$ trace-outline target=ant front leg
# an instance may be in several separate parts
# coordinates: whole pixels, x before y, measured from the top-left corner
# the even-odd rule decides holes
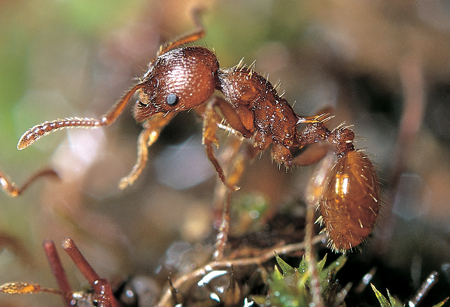
[[[133,184],[140,175],[145,167],[146,163],[148,159],[148,149],[158,138],[162,129],[166,126],[175,115],[175,113],[170,113],[164,116],[165,115],[161,113],[157,113],[143,123],[144,130],[140,133],[137,144],[138,152],[138,157],[136,163],[133,168],[129,175],[121,179],[119,186],[120,189],[124,189],[129,186]]]
[[[15,197],[21,195],[28,187],[28,186],[41,177],[57,177],[59,180],[59,176],[54,170],[50,169],[45,169],[31,176],[22,186],[23,187],[18,187],[12,182],[7,178],[7,176],[0,171],[0,186],[5,193],[12,197]]]
[[[244,126],[238,115],[228,103],[223,99],[218,97],[214,97],[206,104],[205,108],[197,108],[197,110],[203,117],[203,139],[202,141],[205,146],[207,156],[215,168],[218,175],[221,180],[231,191],[236,191],[240,188],[234,184],[227,181],[223,170],[215,155],[213,146],[215,144],[217,148],[219,144],[216,133],[219,127],[223,127],[229,131],[236,134],[247,135],[250,133]],[[231,127],[222,125],[223,119],[214,108],[217,107],[227,120]]]

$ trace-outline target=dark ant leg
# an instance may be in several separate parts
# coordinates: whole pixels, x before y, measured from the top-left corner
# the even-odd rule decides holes
[[[201,9],[197,8],[192,10],[192,15],[196,28],[193,32],[182,36],[172,41],[165,44],[165,45],[161,46],[157,54],[157,57],[167,52],[183,45],[189,43],[199,40],[205,36],[205,32],[203,24],[201,23],[200,16]]]
[[[45,293],[49,293],[53,294],[62,295],[64,300],[64,305],[68,307],[73,306],[71,303],[71,296],[72,292],[66,276],[61,262],[53,241],[45,240],[43,244],[43,247],[50,265],[53,274],[58,284],[59,290],[48,288],[41,287],[39,284],[32,284],[20,282],[14,283],[8,283],[0,286],[0,292],[8,294],[24,294]]]
[[[62,295],[66,306],[73,306],[78,302],[89,302],[95,306],[108,307],[120,307],[120,305],[113,295],[111,286],[106,279],[101,279],[88,263],[70,238],[66,238],[63,242],[63,247],[67,253],[72,259],[80,271],[85,276],[95,293],[73,292],[70,287],[59,257],[53,242],[49,240],[44,241],[43,246],[51,267],[52,272],[58,284],[59,289],[46,288],[42,287],[38,284],[34,284],[22,282],[7,283],[0,286],[0,293],[11,294],[25,294],[46,293]]]
[[[103,307],[120,307],[119,303],[114,296],[112,292],[111,286],[107,280],[100,278],[81,253],[74,243],[71,238],[65,238],[62,244],[63,248],[71,258],[81,272],[87,280],[94,291],[98,296],[98,306]]]
[[[162,129],[164,128],[175,115],[175,113],[170,113],[165,116],[161,113],[158,113],[143,123],[144,130],[140,133],[137,144],[138,152],[138,157],[136,163],[133,168],[129,175],[121,179],[119,186],[120,189],[124,189],[128,186],[132,185],[135,181],[140,175],[145,167],[146,163],[148,159],[148,149],[158,138]]]
[[[6,175],[4,175],[0,170],[0,186],[3,190],[7,194],[12,197],[15,197],[20,195],[27,189],[29,185],[38,179],[38,178],[46,176],[50,176],[59,178],[58,174],[53,170],[51,169],[45,169],[32,175],[22,186],[23,187],[16,187],[14,183],[9,180]]]
[[[72,293],[71,287],[70,286],[59,256],[56,249],[54,242],[50,240],[44,240],[43,247],[47,257],[52,273],[56,280],[58,287],[62,294],[65,306],[69,307],[72,306],[71,301],[72,300],[69,294]]]
[[[90,118],[73,118],[59,119],[49,122],[42,123],[31,128],[22,135],[17,146],[19,150],[21,150],[29,146],[42,137],[52,132],[65,128],[95,128],[112,124],[123,111],[126,105],[134,94],[137,91],[146,85],[140,82],[131,89],[112,107],[108,113],[101,117],[101,120]]]

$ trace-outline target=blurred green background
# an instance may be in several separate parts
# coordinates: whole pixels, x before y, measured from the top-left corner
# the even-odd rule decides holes
[[[208,36],[197,43],[215,50],[222,67],[231,67],[244,58],[248,65],[256,59],[256,70],[269,77],[272,84],[281,79],[281,90],[300,115],[311,115],[327,105],[335,108],[334,126],[341,123],[353,124],[358,137],[357,146],[366,150],[377,166],[383,187],[384,206],[375,236],[366,249],[390,265],[410,268],[418,261],[425,267],[439,268],[448,258],[449,244],[450,188],[449,122],[450,106],[450,9],[445,1],[420,2],[403,0],[391,1],[218,1],[144,1],[29,0],[25,1],[0,1],[0,169],[19,184],[35,171],[47,166],[53,166],[62,176],[61,182],[43,180],[33,186],[21,197],[14,199],[0,194],[0,232],[15,239],[24,249],[15,249],[5,241],[0,257],[0,283],[11,281],[34,281],[46,286],[55,286],[40,245],[45,238],[53,239],[58,245],[64,236],[71,236],[100,275],[112,279],[120,279],[132,274],[152,274],[165,250],[174,240],[201,241],[211,233],[211,216],[215,177],[201,146],[201,124],[192,112],[177,116],[150,151],[150,160],[145,172],[134,186],[124,191],[118,191],[117,184],[131,169],[135,161],[137,138],[140,128],[127,110],[113,126],[97,130],[66,130],[50,135],[22,152],[15,148],[22,133],[35,124],[63,117],[100,117],[145,71],[160,44],[194,28],[189,12],[194,7],[206,7],[202,15]],[[249,168],[241,183],[243,193],[263,193],[274,205],[301,198],[311,170],[304,168],[285,173],[271,163],[267,152]],[[1,306],[60,306],[60,298],[47,295],[16,297],[0,296]],[[207,168],[191,186],[183,187],[167,182],[165,172],[172,172],[169,177],[185,172],[187,163],[197,169]],[[82,289],[83,279],[70,262],[62,255],[74,289]],[[165,158],[166,153],[181,150],[172,160]],[[421,281],[428,270],[423,268],[415,278]],[[200,149],[200,157],[187,155]],[[172,171],[171,162],[182,163]]]

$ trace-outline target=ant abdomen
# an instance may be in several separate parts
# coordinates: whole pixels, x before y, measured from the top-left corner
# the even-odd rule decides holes
[[[140,101],[136,104],[134,112],[136,120],[140,122],[145,120],[157,113],[163,113],[183,111],[200,105],[210,99],[214,92],[217,81],[217,72],[219,65],[215,54],[211,51],[202,47],[186,47],[172,50],[165,53],[157,58],[155,62],[151,64],[148,71],[143,77]]]
[[[380,205],[380,191],[379,184],[376,172],[371,162],[363,152],[359,151],[351,150],[339,158],[337,162],[330,171],[328,181],[320,204],[321,222],[325,227],[324,229],[328,235],[330,247],[336,251],[345,251],[357,246],[368,237],[374,226],[378,216]]]

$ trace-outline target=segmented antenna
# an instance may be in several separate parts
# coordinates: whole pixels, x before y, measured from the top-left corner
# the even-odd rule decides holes
[[[108,125],[114,122],[122,112],[128,102],[137,90],[143,88],[146,84],[140,83],[129,90],[107,113],[98,120],[91,118],[81,118],[73,117],[75,118],[57,119],[53,121],[48,121],[33,127],[24,133],[20,139],[17,148],[21,150],[29,146],[42,137],[54,131],[66,128],[95,128]]]
[[[19,141],[17,148],[21,150],[29,146],[39,139],[48,134],[54,131],[60,130],[66,128],[75,128],[79,127],[86,128],[94,128],[102,126],[100,122],[92,118],[67,118],[65,119],[59,119],[52,121],[43,123],[35,126],[31,128],[22,135]]]

